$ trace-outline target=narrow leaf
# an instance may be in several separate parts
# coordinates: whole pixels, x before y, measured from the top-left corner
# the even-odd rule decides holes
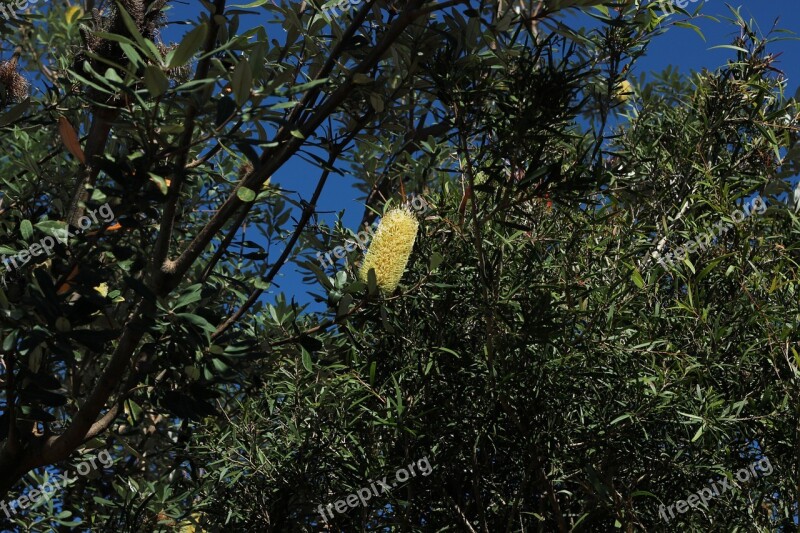
[[[249,98],[253,80],[249,62],[242,60],[237,65],[233,73],[231,84],[238,105],[242,106]]]
[[[208,32],[208,27],[205,23],[196,27],[185,36],[177,48],[169,53],[167,57],[169,68],[174,68],[183,66],[187,64],[195,54],[203,45],[206,39]]]
[[[154,97],[158,97],[164,94],[169,88],[169,80],[161,69],[153,65],[149,65],[145,68],[144,77],[145,84],[148,90]]]

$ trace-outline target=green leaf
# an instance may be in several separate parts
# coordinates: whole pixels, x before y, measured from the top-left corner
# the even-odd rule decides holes
[[[635,285],[639,288],[643,288],[645,284],[643,279],[641,275],[638,270],[639,269],[634,269],[631,274],[631,278]]]
[[[20,227],[20,232],[22,236],[23,240],[28,241],[33,235],[33,224],[28,220],[26,219],[21,222]]]
[[[395,388],[395,392],[396,408],[398,417],[402,417],[403,413],[405,409],[403,405],[403,394],[402,390],[397,381],[393,376],[393,380]]]
[[[248,4],[240,5],[232,5],[231,7],[243,8],[247,8],[258,7],[264,5],[273,0],[256,0]]]
[[[146,41],[140,32],[135,22],[122,4],[117,0],[116,3],[118,12],[122,18],[125,26],[129,32],[143,50],[149,50]]]
[[[29,108],[31,103],[30,98],[26,98],[24,101],[11,108],[11,110],[4,114],[0,116],[0,127],[2,127],[12,123],[21,118],[25,111]]]
[[[67,223],[60,221],[49,220],[45,220],[35,224],[35,228],[44,233],[51,235],[57,234],[61,234],[68,227]]]
[[[237,197],[243,202],[248,203],[254,201],[256,197],[256,192],[253,190],[246,187],[240,187],[237,191]]]
[[[169,81],[166,75],[160,68],[153,65],[149,65],[145,67],[144,74],[144,79],[145,85],[153,97],[158,97],[166,93],[169,88]]]
[[[366,284],[361,281],[355,280],[344,288],[345,293],[353,294],[357,294],[361,292],[366,288]]]
[[[690,260],[687,253],[687,255],[683,261],[690,269],[694,275],[696,273],[695,268],[693,264]]]
[[[630,413],[626,413],[616,418],[609,423],[610,427],[621,421],[627,419],[632,418],[632,416]]]
[[[241,60],[236,66],[232,76],[231,84],[237,105],[242,106],[249,99],[253,81],[251,69],[249,63],[245,60]]]
[[[168,192],[168,185],[165,178],[156,175],[148,171],[148,175],[151,181],[157,185],[161,193],[165,196]]]
[[[353,297],[349,294],[344,294],[339,303],[337,310],[337,318],[340,317],[345,316],[349,310],[353,302]]]
[[[384,103],[383,98],[380,94],[376,93],[371,93],[369,99],[370,97],[370,103],[373,108],[376,112],[380,113],[384,111]]]
[[[292,94],[305,91],[310,89],[319,85],[326,84],[330,78],[322,78],[301,84],[291,87],[287,92],[287,94]]]
[[[108,67],[104,74],[104,78],[114,84],[119,85],[124,85],[124,80],[119,76],[114,68]]]
[[[683,21],[677,21],[673,23],[675,26],[690,29],[694,31],[705,41],[707,40],[699,27],[693,24]]]
[[[745,48],[733,45],[717,45],[709,48],[709,50],[718,49],[718,48],[725,49],[729,49],[745,53],[749,56],[750,54],[749,50]]]
[[[180,67],[186,65],[203,45],[207,37],[208,31],[208,27],[205,22],[192,30],[185,36],[177,48],[169,52],[166,59],[170,69]]]
[[[443,262],[444,258],[441,254],[437,252],[433,252],[430,259],[430,264],[429,269],[431,272],[436,270],[441,263]]]
[[[130,60],[133,65],[138,68],[143,62],[141,55],[137,51],[135,47],[135,43],[131,43],[121,42],[120,47],[126,55]]]
[[[302,354],[302,363],[304,367],[308,372],[312,372],[312,362],[310,353],[304,348],[301,348]]]
[[[302,266],[312,271],[315,275],[318,280],[327,290],[333,290],[333,285],[323,270],[316,264],[312,262],[302,262]]]
[[[202,284],[196,284],[187,288],[185,292],[177,299],[172,309],[173,311],[190,304],[196,302],[200,300],[202,296],[201,297]]]
[[[206,332],[213,333],[216,329],[213,325],[209,323],[206,319],[198,315],[193,314],[189,313],[176,313],[175,316],[185,320],[191,324],[197,327]]]
[[[394,328],[390,322],[388,314],[386,307],[380,306],[380,312],[381,322],[384,329],[386,331],[390,334],[394,334]]]
[[[287,102],[283,102],[269,107],[270,110],[281,110],[294,107],[300,103],[297,101],[289,101]]]

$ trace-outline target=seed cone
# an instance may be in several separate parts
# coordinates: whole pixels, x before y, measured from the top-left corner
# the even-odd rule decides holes
[[[83,34],[87,50],[82,50],[75,56],[73,68],[76,72],[83,72],[83,62],[88,60],[95,69],[102,72],[109,67],[106,63],[92,56],[98,56],[121,65],[126,65],[130,61],[118,42],[104,38],[84,27]],[[166,4],[167,0],[121,0],[120,4],[130,16],[137,30],[144,38],[155,41],[159,33],[159,29],[166,23],[166,17],[162,11]],[[114,2],[100,3],[100,7],[92,10],[91,30],[116,34],[131,39],[135,38],[125,23],[125,19]],[[118,72],[123,78],[125,73]]]
[[[369,269],[374,269],[378,287],[388,293],[394,292],[406,268],[418,230],[419,224],[412,212],[407,208],[397,208],[389,211],[382,218],[359,272],[359,277],[362,281],[367,282]]]
[[[0,103],[5,104],[8,100],[19,101],[23,100],[27,97],[29,84],[17,71],[17,59],[13,58],[11,61],[0,62]]]

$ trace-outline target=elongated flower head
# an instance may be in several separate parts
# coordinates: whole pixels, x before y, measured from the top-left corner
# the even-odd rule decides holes
[[[615,85],[612,95],[616,102],[621,104],[626,102],[632,98],[634,94],[633,86],[629,81],[624,79],[619,82]]]
[[[390,210],[383,216],[370,245],[359,272],[359,276],[362,281],[367,282],[369,270],[374,268],[378,287],[388,293],[392,293],[397,286],[406,268],[418,230],[419,224],[413,213],[407,208],[396,208]]]

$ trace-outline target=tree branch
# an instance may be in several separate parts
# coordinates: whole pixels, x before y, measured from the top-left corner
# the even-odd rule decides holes
[[[179,257],[162,269],[161,276],[165,281],[159,288],[159,294],[165,294],[173,289],[214,237],[243,203],[235,193],[242,186],[258,191],[268,177],[272,175],[296,153],[304,142],[351,93],[354,85],[354,76],[369,71],[379,62],[383,55],[413,21],[424,14],[418,10],[406,10],[386,32],[383,39],[373,50],[366,59],[351,71],[346,81],[323,102],[312,117],[302,125],[290,123],[276,135],[276,142],[280,143],[280,147],[275,150],[268,150],[262,155],[259,167],[236,187],[210,221],[204,226]],[[289,135],[294,130],[301,132],[302,139]],[[413,0],[409,5],[413,7],[421,4],[423,0]]]
[[[270,284],[288,259],[307,224],[316,209],[316,204],[321,194],[332,167],[345,145],[350,140],[349,138],[335,150],[331,154],[309,202],[305,206],[302,214],[292,235],[280,256],[270,269],[264,281]],[[212,335],[212,341],[220,336],[241,318],[246,311],[254,304],[263,293],[263,289],[254,289],[246,301],[227,319],[220,325]],[[249,208],[242,213],[246,216]]]
[[[162,268],[164,262],[168,255],[181,190],[187,174],[187,164],[195,126],[196,119],[202,105],[207,101],[210,96],[213,86],[209,85],[202,92],[198,100],[191,99],[187,107],[184,129],[179,145],[174,179],[172,181],[169,188],[160,228],[154,251],[152,266],[152,272],[159,272]],[[195,73],[194,80],[207,79],[211,61],[210,53],[214,48],[219,30],[217,16],[223,16],[226,0],[215,0],[215,11],[209,18],[209,31],[204,44],[204,56],[198,64]]]

